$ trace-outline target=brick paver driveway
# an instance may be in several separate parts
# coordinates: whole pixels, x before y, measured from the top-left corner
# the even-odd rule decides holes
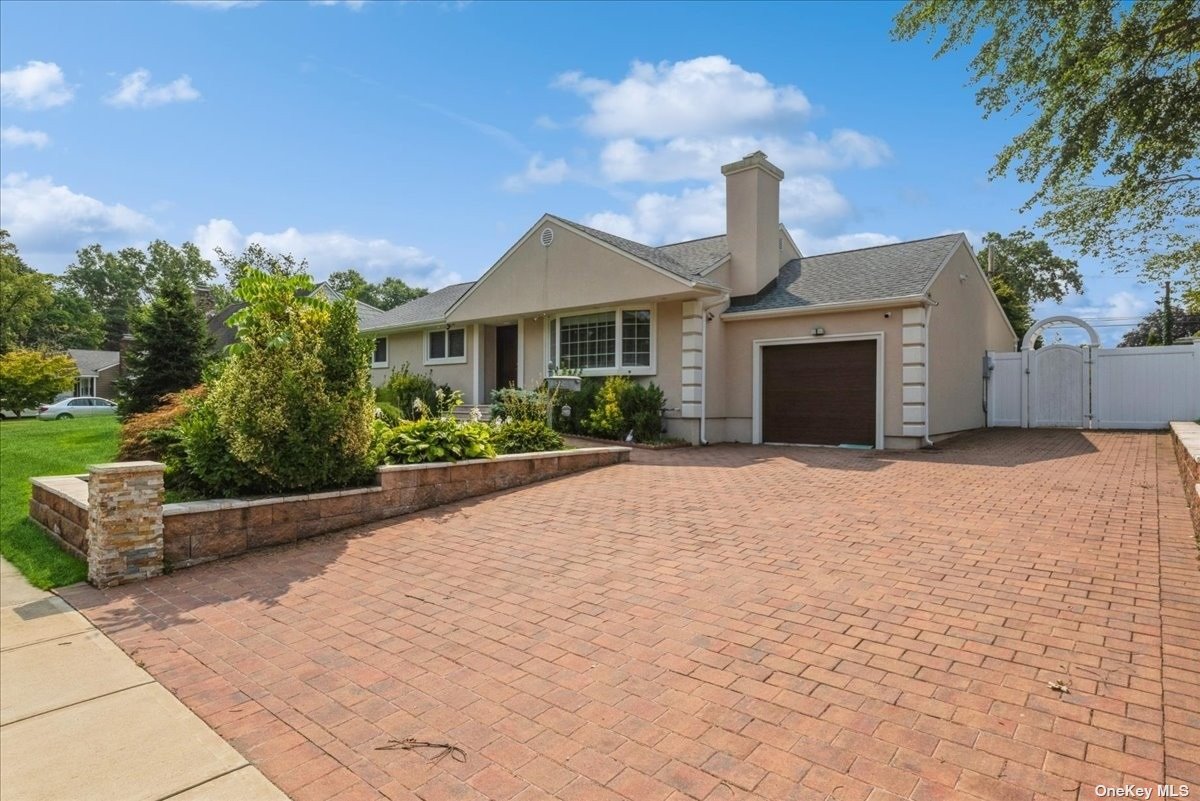
[[[929,453],[906,454],[734,446],[635,455],[633,462],[448,507],[356,532],[257,553],[106,593],[78,588],[64,594],[295,799],[693,799],[1094,798],[1096,784],[1200,783],[1200,622],[1196,554],[1174,460],[1162,433],[1033,432],[971,434]],[[406,737],[461,746],[465,761],[427,751],[378,750]]]

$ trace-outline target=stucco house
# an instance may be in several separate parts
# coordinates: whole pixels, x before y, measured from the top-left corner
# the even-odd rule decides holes
[[[487,404],[492,389],[505,386],[536,387],[555,364],[599,376],[622,374],[657,383],[666,392],[668,432],[695,443],[731,441],[911,448],[984,424],[982,362],[985,352],[1016,349],[1016,337],[964,235],[956,234],[811,257],[803,256],[778,218],[781,171],[759,151],[725,167],[728,227],[723,235],[653,248],[546,213],[478,281],[450,286],[365,320],[362,331],[377,338],[373,377],[377,384],[405,364],[463,391],[468,403]]]

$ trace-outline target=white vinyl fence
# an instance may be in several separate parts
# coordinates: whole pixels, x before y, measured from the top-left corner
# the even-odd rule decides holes
[[[1160,347],[1100,348],[1094,331],[1084,323],[1070,318],[1048,318],[1031,328],[1020,353],[989,353],[987,363],[988,384],[987,395],[988,425],[994,427],[1057,427],[1127,429],[1165,429],[1170,421],[1200,419],[1200,343]],[[1081,346],[1055,344],[1035,350],[1031,346],[1039,330],[1047,323],[1067,320],[1082,326],[1092,335],[1093,344]]]

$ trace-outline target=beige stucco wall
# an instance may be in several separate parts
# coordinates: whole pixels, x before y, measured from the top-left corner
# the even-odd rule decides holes
[[[928,417],[931,436],[982,427],[986,424],[983,401],[982,360],[986,351],[1014,351],[1016,345],[1014,336],[1003,313],[994,299],[986,278],[966,247],[959,247],[930,289],[930,298],[938,304],[930,308],[928,327]]]
[[[523,350],[522,357],[520,384],[522,388],[532,388],[538,386],[546,376],[548,360],[545,350],[545,317],[525,318],[522,323]]]
[[[437,384],[445,384],[462,392],[467,403],[473,403],[474,376],[473,371],[474,347],[474,326],[468,325],[465,330],[467,363],[462,364],[424,365],[424,336],[427,329],[399,332],[388,335],[388,368],[373,368],[372,381],[375,386],[381,386],[393,372],[400,372],[407,361],[409,371],[413,373],[430,374]]]
[[[620,304],[633,300],[658,299],[698,294],[684,282],[665,275],[553,221],[540,226],[486,276],[449,316],[450,322],[482,320],[511,321],[545,312]],[[554,241],[548,248],[541,245],[539,234],[545,226],[554,231]]]
[[[824,327],[827,336],[883,331],[884,338],[884,437],[902,437],[901,313],[899,309],[877,309],[873,310],[814,315],[766,318],[738,321],[725,318],[722,324],[725,330],[715,335],[711,323],[709,331],[709,347],[716,338],[722,341],[724,369],[716,369],[709,376],[709,380],[725,383],[723,403],[713,404],[713,395],[709,394],[709,440],[713,442],[716,427],[724,428],[722,435],[726,441],[750,442],[752,437],[753,401],[753,344],[755,340],[766,339],[809,337],[814,326]]]
[[[731,289],[735,296],[752,295],[777,276],[780,264],[779,229],[779,179],[762,168],[752,167],[726,175],[726,196],[727,236],[732,256]]]

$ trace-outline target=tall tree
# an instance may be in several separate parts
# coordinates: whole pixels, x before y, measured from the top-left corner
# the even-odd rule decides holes
[[[1031,306],[1028,301],[1011,287],[1002,276],[992,275],[991,282],[993,290],[1019,341],[1034,323]]]
[[[1129,347],[1161,345],[1165,343],[1164,332],[1165,317],[1163,310],[1159,309],[1147,315],[1136,327],[1125,333],[1117,347]],[[1200,334],[1200,313],[1192,314],[1174,309],[1171,318],[1171,339],[1174,340]]]
[[[49,279],[26,265],[6,230],[0,229],[0,354],[28,341],[30,328],[36,316],[52,302],[52,292]]]
[[[428,290],[424,288],[411,286],[399,278],[387,277],[375,287],[375,296],[379,302],[372,304],[379,308],[387,310],[428,294]]]
[[[1022,229],[1006,236],[991,231],[982,238],[985,246],[980,252],[980,263],[986,266],[990,265],[991,276],[1001,278],[1026,305],[1049,300],[1062,302],[1069,292],[1083,293],[1083,279],[1076,261],[1056,255],[1047,242],[1035,238],[1031,232]]]
[[[970,64],[972,82],[980,85],[976,98],[986,117],[1005,111],[1033,120],[999,154],[990,174],[995,178],[1014,172],[1019,179],[1037,186],[1022,210],[1042,209],[1039,226],[1085,255],[1103,258],[1118,269],[1138,269],[1146,279],[1156,279],[1184,269],[1192,281],[1200,281],[1200,82],[1196,73],[1200,39],[1200,8],[1194,0],[1028,0],[1018,3],[1001,0],[911,0],[896,16],[892,35],[909,40],[923,33],[931,40],[943,34],[935,58],[982,41]]]
[[[274,254],[258,243],[250,243],[241,254],[236,254],[217,248],[217,257],[224,271],[228,285],[235,289],[249,270],[253,269],[269,275],[284,277],[309,275],[309,266],[306,259],[297,260],[290,254]]]
[[[183,271],[166,271],[159,282],[158,292],[146,309],[135,317],[132,328],[133,342],[125,353],[125,373],[118,381],[118,411],[123,417],[157,408],[163,396],[197,385],[212,351],[212,345],[203,313],[196,304],[193,286]]]
[[[121,338],[128,332],[131,318],[144,301],[144,294],[149,284],[148,261],[144,252],[136,248],[126,248],[114,253],[105,251],[98,243],[77,251],[75,262],[67,268],[64,278],[66,285],[82,295],[104,319],[102,346],[113,351],[118,348]]]
[[[76,289],[63,285],[61,279],[54,278],[52,282],[54,286],[50,304],[40,309],[32,319],[26,334],[24,345],[51,350],[64,350],[70,348],[99,349],[104,340],[104,319]]]

